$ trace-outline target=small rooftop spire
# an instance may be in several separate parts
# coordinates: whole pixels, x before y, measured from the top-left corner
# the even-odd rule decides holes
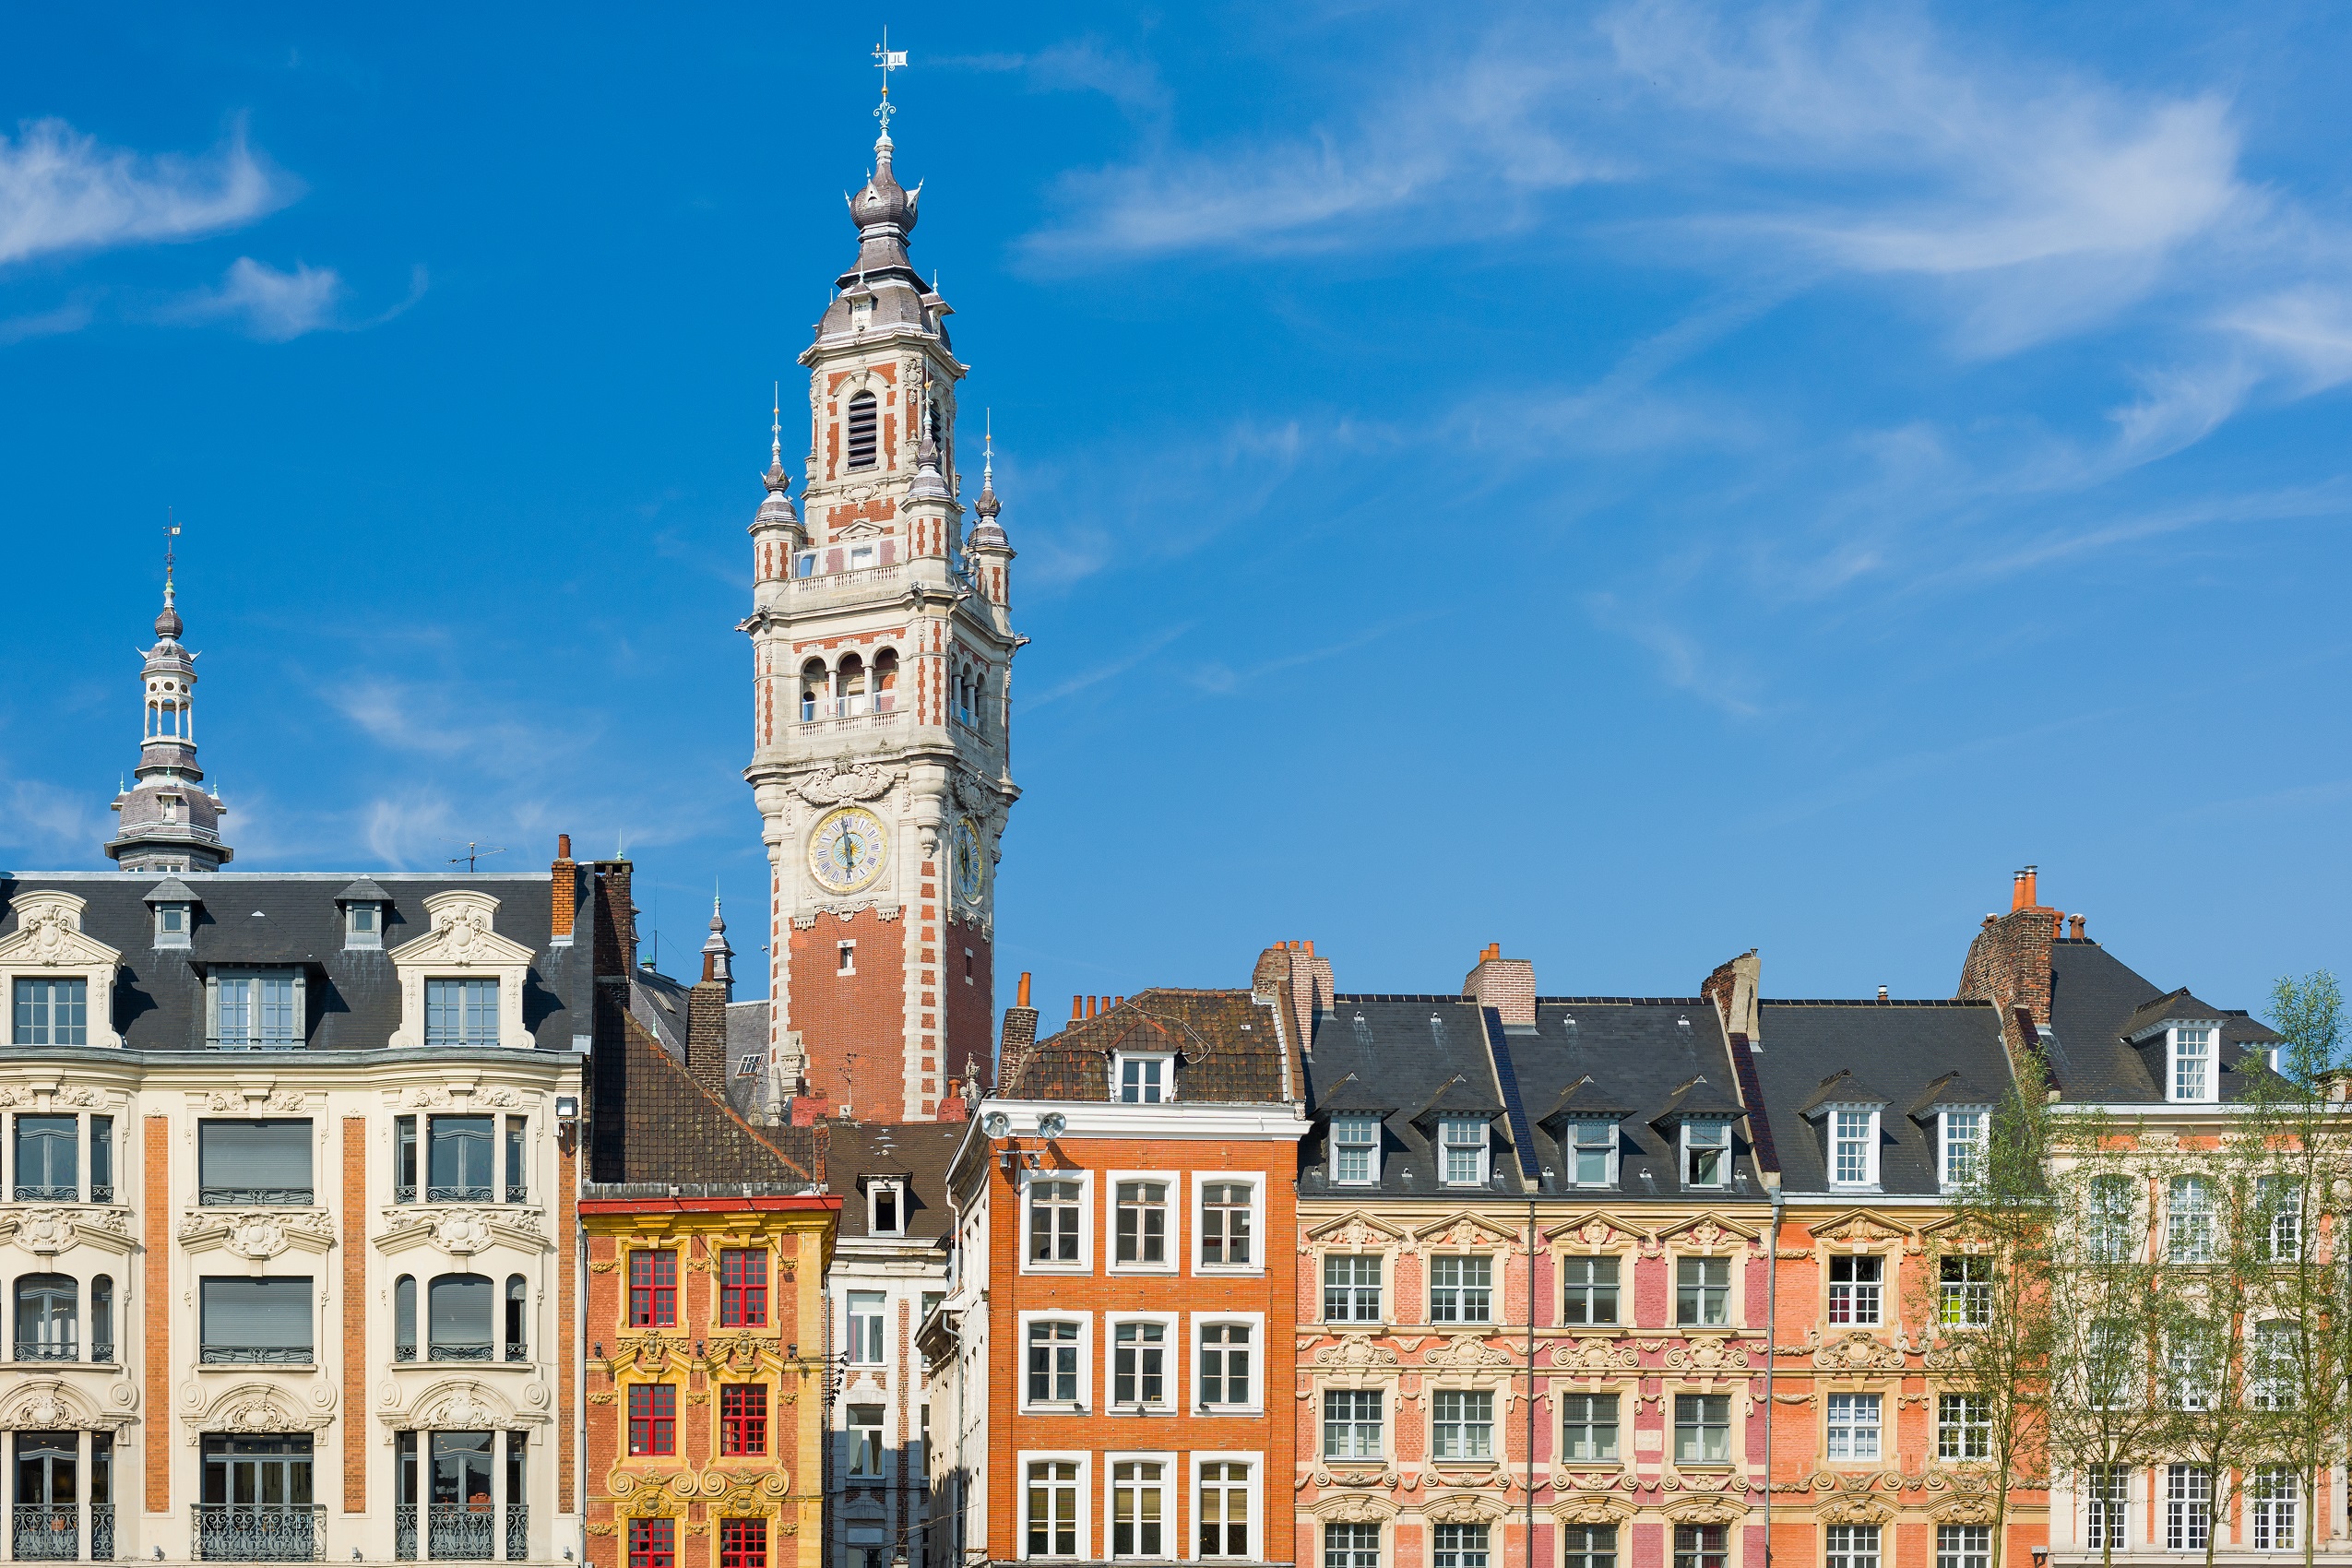
[[[719,893],[715,886],[712,915],[709,923],[709,933],[702,948],[704,958],[703,980],[731,982],[731,948],[728,942]]]
[[[907,65],[907,52],[888,50],[886,25],[882,42],[872,51],[875,65],[883,74],[881,101],[874,113],[881,125],[881,132],[875,147],[877,160],[883,169],[887,170],[893,145],[889,136],[889,119],[897,111],[889,100],[889,73],[895,68],[904,68]]]
[[[160,638],[176,638],[184,629],[184,624],[175,608],[175,549],[173,541],[180,531],[172,508],[167,507],[165,576],[162,608],[154,624],[155,634]]]
[[[993,519],[1002,508],[992,487],[992,410],[984,410],[984,440],[983,480],[980,493],[974,509],[981,517]]]

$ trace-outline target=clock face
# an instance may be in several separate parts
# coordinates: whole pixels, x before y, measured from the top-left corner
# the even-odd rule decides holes
[[[968,818],[958,819],[953,834],[952,855],[954,884],[956,895],[968,904],[979,904],[982,898],[985,882],[986,861],[980,831]]]
[[[887,861],[887,834],[881,821],[870,812],[854,806],[832,812],[819,821],[811,837],[809,855],[810,872],[818,884],[831,892],[846,894],[862,890],[876,882]]]

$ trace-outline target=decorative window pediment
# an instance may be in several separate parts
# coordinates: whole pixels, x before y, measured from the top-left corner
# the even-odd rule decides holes
[[[1307,1240],[1328,1245],[1351,1246],[1359,1249],[1394,1245],[1405,1240],[1405,1232],[1369,1213],[1357,1210],[1329,1220],[1307,1232]]]
[[[121,952],[88,935],[81,927],[87,901],[63,890],[39,889],[18,894],[10,903],[18,917],[18,929],[0,941],[0,999],[13,999],[20,980],[37,988],[78,980],[81,1012],[74,1028],[80,1038],[64,1040],[6,1037],[13,1043],[30,1045],[66,1043],[120,1048],[123,1041],[113,1027],[112,999]],[[37,1006],[29,1002],[28,1017],[48,1018],[50,996],[44,990]]]
[[[499,900],[490,894],[469,889],[451,889],[423,900],[431,929],[423,935],[391,950],[388,955],[399,978],[400,1023],[389,1044],[397,1048],[428,1044],[427,981],[493,981],[496,988],[497,1047],[529,1050],[535,1043],[523,1020],[522,999],[533,955],[532,948],[495,932],[493,921]]]
[[[1758,1229],[1716,1213],[1706,1212],[1658,1231],[1661,1239],[1674,1242],[1681,1249],[1709,1251],[1758,1241],[1762,1234]]]
[[[1424,1245],[1471,1250],[1513,1246],[1518,1242],[1519,1237],[1476,1214],[1466,1211],[1417,1229],[1412,1235]]]

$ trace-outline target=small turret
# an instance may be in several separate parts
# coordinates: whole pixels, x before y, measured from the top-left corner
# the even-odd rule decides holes
[[[228,808],[203,786],[193,731],[193,692],[197,680],[194,654],[180,643],[184,625],[177,608],[173,553],[167,549],[163,605],[153,624],[157,641],[142,655],[142,742],[135,779],[111,804],[119,816],[116,836],[104,846],[104,852],[125,871],[213,872],[232,858],[232,851],[221,839],[218,823]]]

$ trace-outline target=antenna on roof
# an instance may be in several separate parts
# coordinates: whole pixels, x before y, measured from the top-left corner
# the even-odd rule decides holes
[[[465,841],[465,854],[449,857],[446,863],[454,865],[462,860],[465,863],[469,873],[474,873],[478,860],[507,851],[505,847],[481,848],[478,841]],[[456,843],[460,841],[445,838],[444,842]]]

